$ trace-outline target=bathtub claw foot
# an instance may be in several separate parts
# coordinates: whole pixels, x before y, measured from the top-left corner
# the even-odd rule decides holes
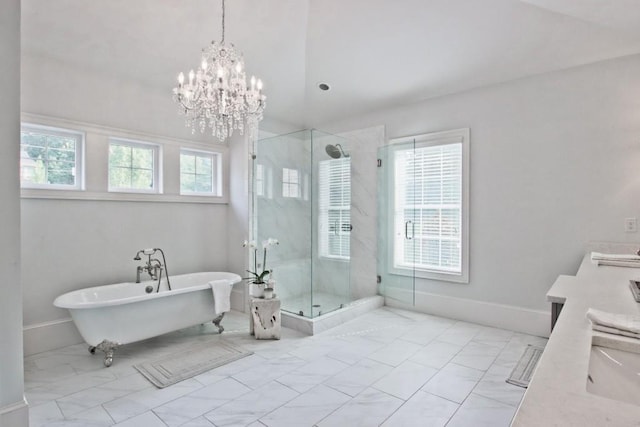
[[[213,324],[217,326],[220,334],[224,331],[224,327],[220,324],[224,316],[224,313],[222,313],[212,321]]]
[[[119,345],[116,343],[108,340],[104,340],[93,348],[92,354],[95,353],[95,349],[101,350],[105,353],[104,362],[104,367],[110,367],[113,362],[114,351],[116,350]],[[91,347],[89,350],[91,351]]]
[[[96,347],[94,346],[89,346],[88,350],[90,354],[94,355],[96,350]]]
[[[106,356],[105,354],[104,362],[104,366],[106,367],[110,367],[112,365],[113,361],[113,355],[109,356]]]

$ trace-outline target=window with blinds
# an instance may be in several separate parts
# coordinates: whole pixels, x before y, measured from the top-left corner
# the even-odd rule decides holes
[[[351,166],[350,158],[325,160],[319,163],[319,253],[322,257],[346,260],[350,258],[350,242],[351,224],[350,220],[351,188],[350,170]]]
[[[396,150],[393,158],[395,186],[394,205],[395,214],[393,264],[395,269],[414,269],[418,272],[434,272],[439,274],[464,276],[467,281],[466,242],[466,197],[463,191],[463,169],[465,148],[463,144],[468,140],[468,129],[465,136],[447,135],[441,138],[429,138],[421,143],[418,138],[414,147]]]

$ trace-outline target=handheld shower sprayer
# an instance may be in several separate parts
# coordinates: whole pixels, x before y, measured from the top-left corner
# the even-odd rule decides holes
[[[151,255],[155,254],[155,252],[159,250],[162,252],[163,251],[159,248],[147,248],[145,249],[139,250],[134,258],[134,260],[141,260],[140,254],[146,255],[150,257]]]

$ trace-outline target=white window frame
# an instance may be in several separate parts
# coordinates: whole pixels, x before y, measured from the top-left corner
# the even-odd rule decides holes
[[[462,159],[461,190],[461,217],[460,221],[461,231],[461,272],[448,271],[444,269],[425,269],[408,267],[408,268],[396,266],[394,256],[397,230],[395,206],[398,195],[394,184],[391,188],[391,203],[389,203],[389,218],[393,218],[393,223],[389,228],[389,238],[393,248],[388,252],[389,259],[390,273],[401,275],[414,275],[415,277],[436,280],[463,283],[469,283],[469,156],[470,132],[468,128],[452,130],[393,139],[389,142],[395,146],[397,150],[425,147],[456,143],[461,143]],[[391,175],[396,177],[395,163],[392,159],[390,167],[394,168]]]
[[[26,123],[21,123],[21,135],[23,131],[27,132],[32,131],[55,136],[60,136],[73,138],[76,140],[75,149],[75,163],[74,168],[75,184],[71,185],[62,184],[32,183],[24,183],[21,178],[21,188],[30,189],[57,190],[62,190],[81,191],[85,189],[85,172],[84,168],[85,138],[85,133],[79,131],[63,128]],[[22,178],[22,138],[20,138],[21,155],[20,162],[20,175]]]
[[[331,230],[331,224],[329,223],[330,211],[339,211],[342,217],[342,212],[348,211],[349,217],[348,225],[351,226],[351,197],[349,193],[348,205],[331,205],[330,200],[331,184],[334,183],[332,173],[339,173],[340,177],[344,178],[343,173],[344,163],[348,164],[349,185],[350,187],[351,169],[351,157],[344,157],[339,159],[335,159],[323,160],[319,162],[318,171],[319,182],[318,201],[319,208],[318,223],[319,234],[318,243],[319,256],[323,258],[348,261],[351,255],[347,256],[331,253],[329,242]],[[347,223],[342,223],[332,231],[338,235],[351,237],[351,229],[345,231],[343,227]],[[338,183],[340,192],[344,195],[344,179]],[[339,165],[340,169],[332,170],[331,165]]]
[[[212,162],[212,191],[182,191],[182,173],[183,175],[181,160],[181,156],[178,162],[180,170],[179,177],[180,191],[180,195],[193,196],[222,197],[222,153],[215,151],[208,151],[185,148],[180,148],[180,156],[185,155],[199,157],[210,157]],[[197,170],[193,175],[198,176]]]
[[[153,186],[149,189],[139,189],[127,187],[112,187],[110,183],[110,168],[109,164],[110,160],[110,155],[108,150],[107,155],[107,183],[109,192],[118,193],[158,194],[162,194],[162,147],[160,144],[123,138],[113,137],[109,137],[108,146],[110,148],[112,144],[132,147],[136,148],[152,149],[153,155],[153,168],[152,172]]]
[[[297,199],[301,198],[302,182],[302,175],[300,170],[296,169],[288,168],[284,167],[282,170],[282,198],[288,198]],[[297,178],[297,182],[290,181],[289,179],[285,180],[285,171],[296,172]],[[295,194],[291,193],[292,186],[295,186],[296,190]],[[285,193],[285,187],[286,186],[287,190]]]

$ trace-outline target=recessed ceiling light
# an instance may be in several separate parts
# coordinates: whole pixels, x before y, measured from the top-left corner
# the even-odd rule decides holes
[[[327,91],[330,90],[330,86],[326,83],[319,83],[318,86],[319,89],[323,91]]]

